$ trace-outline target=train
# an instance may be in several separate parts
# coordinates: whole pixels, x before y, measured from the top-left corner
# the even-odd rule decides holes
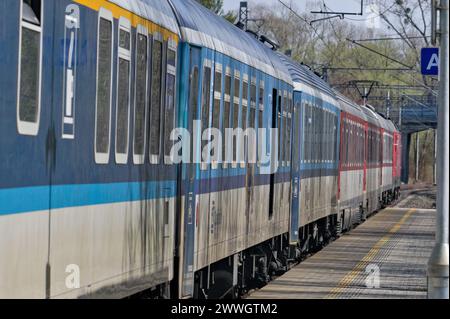
[[[250,289],[261,286],[334,238],[358,224],[400,196],[401,136],[395,125],[368,105],[359,105],[336,91],[306,66],[277,51],[273,41],[233,25],[192,0],[1,0],[0,8],[0,298],[125,298],[144,293],[156,298],[236,298]],[[229,129],[276,133],[238,139],[234,137],[214,149],[214,156],[203,138],[210,127],[226,136]],[[212,160],[173,160],[180,154],[202,159],[205,152]]]

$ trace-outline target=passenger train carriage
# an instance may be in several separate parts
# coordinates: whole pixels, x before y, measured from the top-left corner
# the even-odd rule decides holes
[[[342,96],[307,68],[275,51],[271,41],[235,27],[192,0],[3,0],[0,6],[0,298],[71,298],[126,297],[144,291],[155,297],[206,298],[235,297],[253,287],[265,284],[272,275],[286,270],[303,255],[320,247],[398,196],[401,152],[400,136],[394,125],[367,106],[360,106]],[[255,139],[238,139],[227,133],[227,128],[244,130],[252,128],[278,132],[265,139],[259,133]],[[221,143],[220,149],[208,149],[209,128],[215,128],[232,143]],[[174,161],[173,148],[179,142],[184,146],[178,151],[189,159],[180,163]],[[205,151],[213,161],[196,161]]]

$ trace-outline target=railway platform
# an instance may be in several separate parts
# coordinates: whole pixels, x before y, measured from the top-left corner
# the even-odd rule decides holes
[[[306,299],[373,298],[393,299],[400,298],[427,298],[427,263],[434,245],[435,219],[435,210],[399,208],[388,208],[381,211],[351,231],[345,234],[319,252],[304,261],[261,289],[250,293],[248,299]]]

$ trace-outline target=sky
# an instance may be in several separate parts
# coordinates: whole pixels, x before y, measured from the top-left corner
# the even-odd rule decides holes
[[[292,2],[292,5],[298,8],[299,14],[313,10],[320,11],[321,7],[320,5],[312,5],[312,3],[322,2],[323,1],[328,8],[334,11],[341,12],[350,12],[359,13],[361,9],[361,1],[359,0],[315,0],[280,0],[288,5]],[[371,19],[369,15],[366,11],[372,8],[369,3],[374,1],[370,1],[365,0],[364,16],[346,16],[352,23],[378,29],[382,28],[380,21],[378,7],[373,7],[375,10],[371,15],[375,19]],[[247,0],[249,5],[250,15],[251,17],[251,7],[261,3],[271,6],[276,5],[281,5],[278,0]],[[239,8],[240,0],[224,0],[224,11],[232,10],[237,12]],[[325,17],[322,15],[317,15],[317,18]]]
[[[337,0],[325,0],[326,5],[332,9],[338,11],[347,11],[354,12],[352,11],[359,12],[360,10],[360,0],[339,0],[339,4],[336,4]],[[239,7],[240,0],[224,0],[224,7],[225,11],[232,10],[238,11]],[[248,0],[249,8],[257,4],[262,3],[269,5],[271,5],[279,3],[278,0]],[[281,0],[287,4],[291,2],[301,9],[300,10],[304,11],[306,7],[305,4],[310,1],[306,0]]]

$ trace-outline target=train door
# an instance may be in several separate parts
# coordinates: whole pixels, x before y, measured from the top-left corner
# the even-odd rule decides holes
[[[48,264],[48,250],[49,230],[48,226],[50,193],[51,185],[50,178],[53,166],[53,140],[54,130],[49,120],[53,110],[51,104],[52,97],[51,87],[53,72],[51,65],[44,68],[42,61],[52,61],[52,41],[45,41],[53,29],[52,23],[45,20],[45,16],[53,14],[51,6],[44,1],[0,1],[0,37],[1,41],[0,68],[0,241],[0,298],[45,298],[47,285],[48,275],[45,271]]]
[[[275,171],[273,170],[270,175],[270,179],[269,202],[269,219],[271,220],[273,217],[274,209],[275,187]],[[272,95],[272,110],[271,129],[277,129],[278,112],[277,108],[278,92],[277,88],[273,88]],[[273,157],[274,149],[275,145],[278,149],[277,143],[273,139],[276,137],[272,136],[272,139],[270,148],[272,155],[272,159]],[[280,164],[278,163],[278,156],[276,156],[275,161],[277,161],[276,165]]]
[[[179,298],[185,298],[192,297],[194,290],[194,257],[198,203],[197,204],[198,185],[196,181],[197,174],[199,166],[194,159],[200,154],[194,154],[195,150],[193,141],[198,138],[197,133],[194,127],[194,121],[201,119],[200,106],[199,107],[201,92],[200,78],[201,70],[201,49],[197,47],[192,46],[186,49],[190,58],[187,78],[190,82],[186,92],[188,109],[187,116],[187,128],[190,134],[192,142],[191,145],[191,156],[192,162],[183,164],[184,170],[183,174],[184,178],[183,186],[184,190],[183,217],[182,222],[183,226],[179,244],[180,250],[180,257]]]
[[[291,188],[292,192],[290,226],[290,244],[293,245],[297,244],[299,236],[298,235],[299,226],[300,206],[300,174],[301,152],[301,139],[300,135],[301,117],[301,94],[295,91],[294,97],[292,129],[293,133],[292,140],[291,176],[292,186]]]
[[[247,234],[252,234],[248,240],[253,242],[253,229],[251,227],[252,220],[254,216],[254,180],[255,164],[251,157],[256,156],[256,151],[253,150],[255,143],[251,141],[249,134],[249,137],[245,138],[245,143],[244,147],[245,151],[245,159],[246,163],[245,168],[246,169],[245,176],[246,202],[246,206],[245,208],[246,212]],[[256,77],[254,69],[248,68],[249,75],[247,84],[244,81],[244,88],[242,89],[247,91],[243,96],[248,99],[243,101],[243,130],[250,129],[255,127],[256,97]]]
[[[221,242],[220,236],[222,235],[221,226],[222,228],[222,196],[223,192],[219,191],[222,189],[221,184],[221,160],[218,155],[219,150],[215,149],[210,151],[210,155],[213,157],[209,166],[208,164],[208,173],[207,175],[209,187],[209,229],[208,234],[209,248]],[[224,66],[222,57],[216,52],[214,55],[214,63],[212,75],[213,77],[211,83],[213,83],[211,113],[211,118],[209,127],[219,130],[220,128],[222,96]],[[212,254],[217,255],[216,249]],[[212,139],[217,137],[211,137]]]

